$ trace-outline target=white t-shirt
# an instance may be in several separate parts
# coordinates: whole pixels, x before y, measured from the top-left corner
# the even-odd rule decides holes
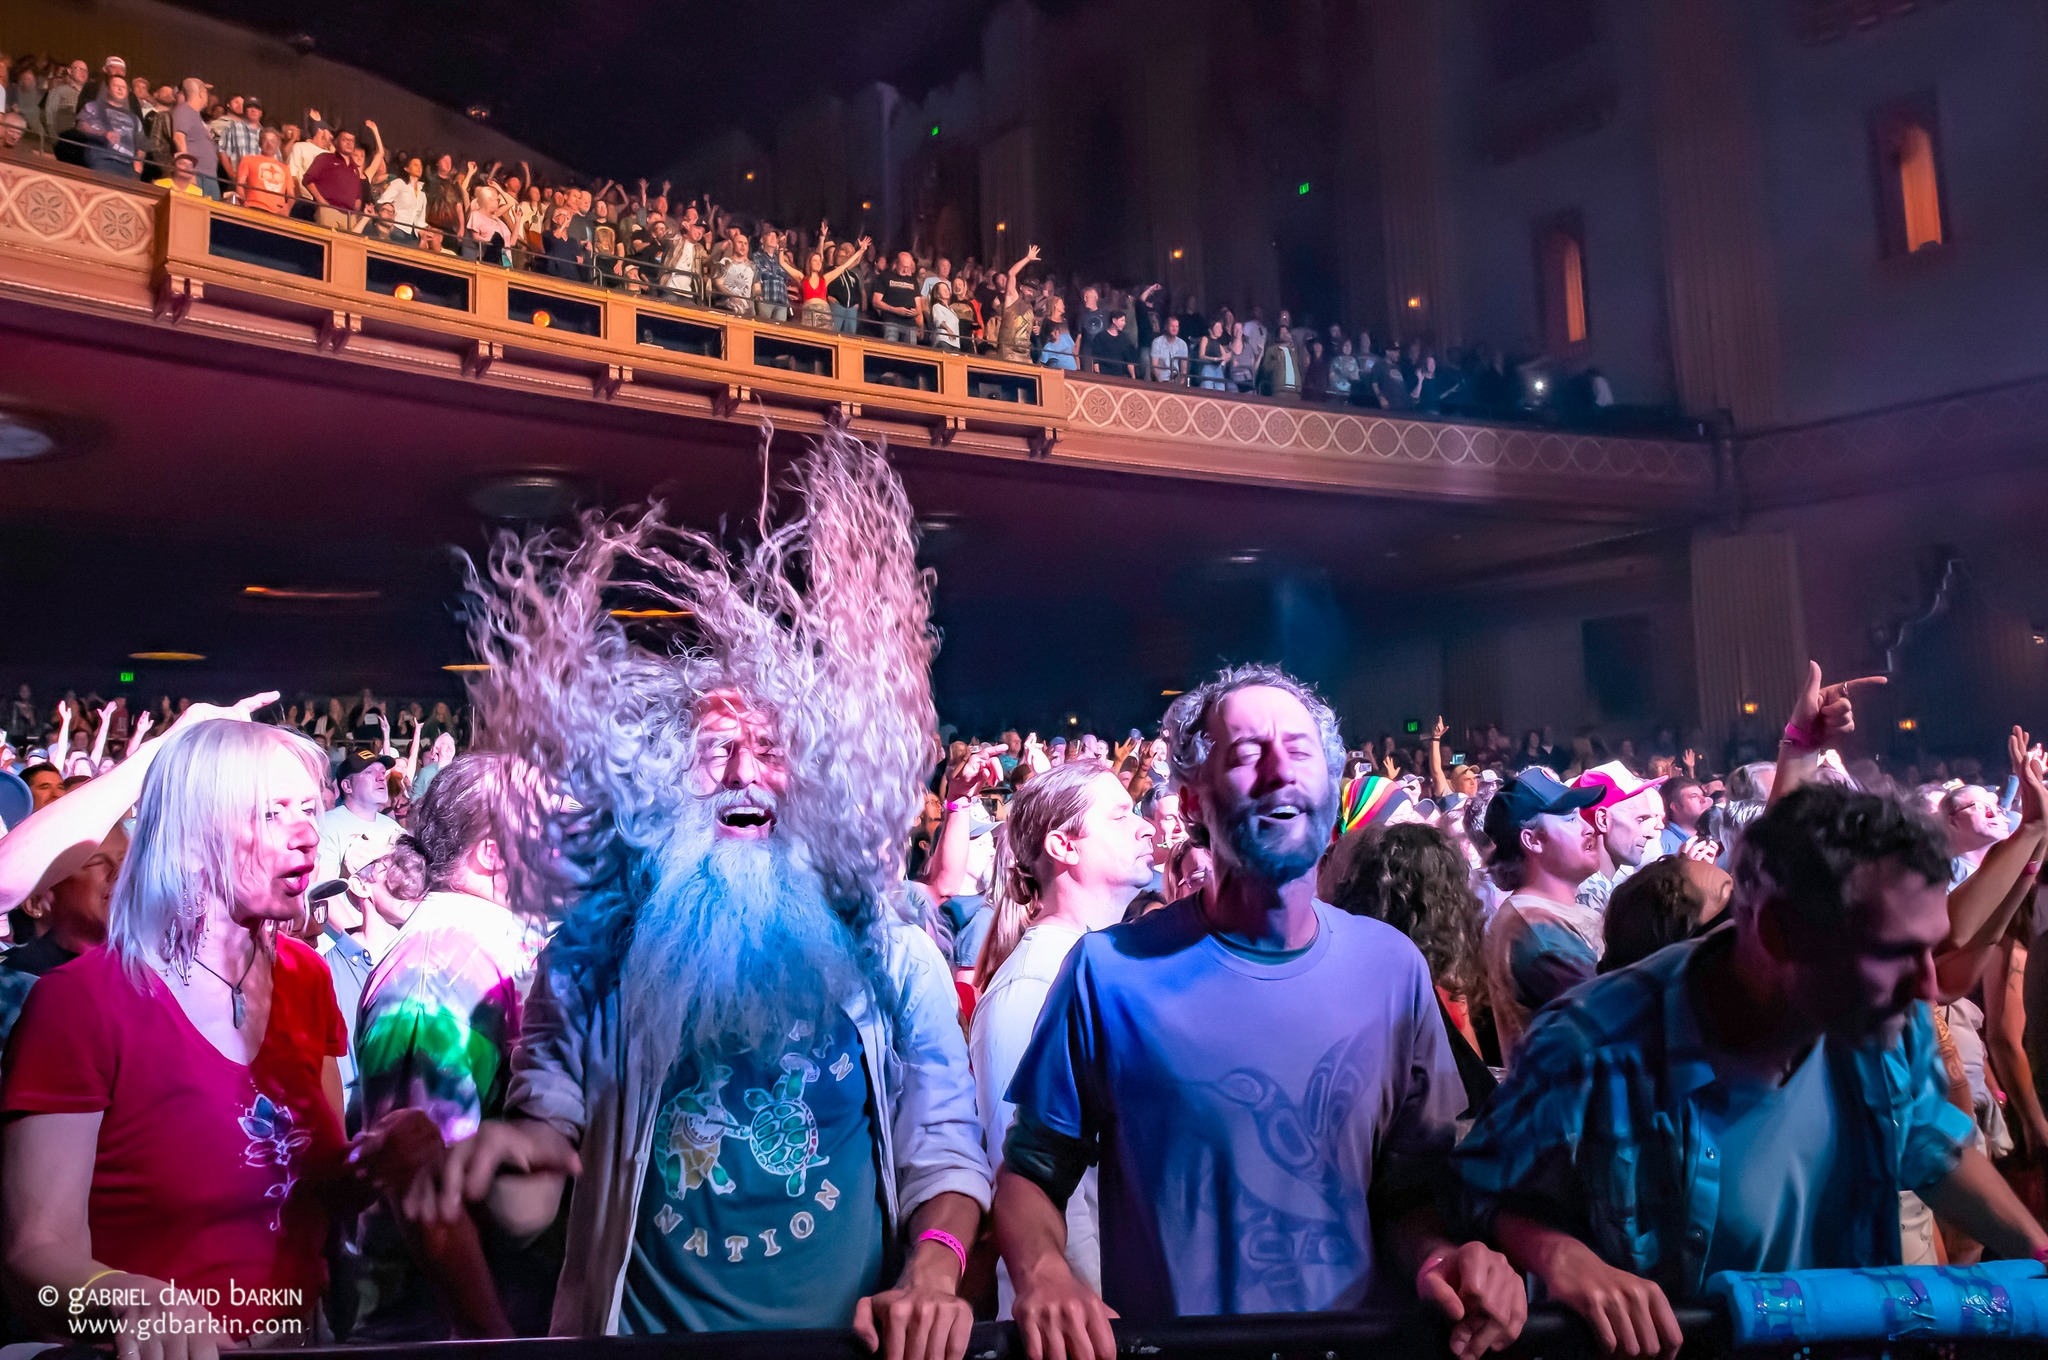
[[[393,220],[400,225],[417,230],[426,226],[425,202],[426,198],[423,182],[417,185],[402,176],[391,181],[377,201],[392,204],[394,209]]]
[[[311,140],[303,140],[293,145],[289,153],[288,168],[294,181],[302,181],[305,173],[314,159],[324,153],[324,149]]]
[[[1014,1116],[1014,1106],[1003,1096],[1030,1042],[1042,1008],[1066,958],[1087,932],[1066,922],[1042,922],[1027,929],[1014,952],[1005,961],[974,1008],[968,1044],[987,1154],[993,1168],[1001,1168],[1004,1140]],[[1067,1233],[1066,1257],[1077,1278],[1097,1293],[1101,1292],[1096,1169],[1088,1169],[1066,1207]],[[998,1264],[999,1319],[1009,1319],[1014,1295],[1005,1266]]]
[[[374,853],[381,855],[403,834],[403,829],[387,815],[379,813],[367,821],[339,804],[323,814],[320,820],[320,842],[316,855],[315,884],[340,877],[343,857],[352,845],[362,841],[371,842]]]

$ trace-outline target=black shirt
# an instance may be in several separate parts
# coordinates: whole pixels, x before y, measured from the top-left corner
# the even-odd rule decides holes
[[[876,290],[882,303],[890,307],[914,312],[919,294],[915,277],[908,277],[892,272],[881,280]],[[878,311],[877,315],[899,320],[899,313]]]
[[[75,953],[57,944],[52,935],[42,934],[25,944],[7,951],[0,959],[0,966],[13,971],[42,976],[57,967],[78,957]]]
[[[1106,330],[1085,339],[1083,346],[1083,355],[1092,362],[1083,365],[1097,373],[1115,376],[1133,377],[1139,352],[1136,344],[1127,331],[1116,335]]]
[[[846,270],[827,284],[827,295],[830,302],[847,307],[859,307],[861,298],[862,269],[857,265]]]

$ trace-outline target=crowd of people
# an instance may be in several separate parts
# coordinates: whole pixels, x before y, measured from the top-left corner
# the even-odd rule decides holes
[[[1615,426],[1661,420],[1660,413],[1617,406],[1612,386],[1596,367],[1565,374],[1482,345],[1442,354],[1421,341],[1377,344],[1365,330],[1298,319],[1289,310],[1210,308],[1159,283],[1127,285],[1051,274],[1032,246],[1011,260],[956,259],[917,239],[896,247],[830,226],[743,219],[705,195],[688,201],[642,179],[633,190],[612,180],[542,182],[529,165],[480,164],[455,150],[387,147],[375,121],[345,129],[316,109],[271,112],[253,95],[223,93],[199,76],[162,84],[128,71],[125,59],[0,58],[0,150],[49,155],[95,170],[399,244],[742,316],[1106,376],[1418,414]]]
[[[893,1357],[961,1360],[976,1316],[1013,1318],[1033,1360],[1113,1356],[1110,1320],[1421,1304],[1442,1316],[1451,1355],[1481,1356],[1518,1335],[1536,1283],[1621,1355],[1675,1354],[1676,1311],[1717,1273],[2048,1257],[2024,1170],[2048,1145],[2034,1067],[2048,1012],[2029,958],[2048,823],[2048,757],[2015,727],[2005,790],[1960,777],[1913,785],[1853,755],[1856,691],[1811,669],[1770,755],[1726,768],[1658,732],[1634,749],[1477,731],[1447,752],[1448,725],[1354,747],[1314,689],[1266,664],[1227,668],[1175,697],[1150,736],[969,739],[939,727],[928,682],[935,641],[908,500],[880,451],[828,432],[797,471],[801,510],[743,547],[629,514],[500,545],[477,571],[471,642],[492,660],[463,707],[252,696],[234,705],[14,701],[0,782],[0,905],[13,909],[0,983],[8,1031],[0,1081],[0,1260],[16,1336],[120,1340],[121,1355],[203,1357],[248,1339],[378,1341],[848,1326]],[[615,616],[622,599],[691,612],[689,647],[653,644]]]

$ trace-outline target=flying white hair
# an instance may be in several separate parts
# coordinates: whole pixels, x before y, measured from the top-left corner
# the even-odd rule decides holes
[[[680,822],[701,707],[709,697],[731,690],[769,715],[791,774],[776,819],[836,910],[865,944],[893,884],[931,765],[935,716],[931,690],[930,574],[916,566],[916,532],[907,496],[882,451],[833,428],[798,461],[792,485],[801,512],[763,530],[752,547],[730,551],[713,536],[668,525],[660,505],[621,515],[586,514],[573,530],[498,538],[482,572],[470,571],[470,637],[483,670],[471,682],[481,745],[520,756],[531,768],[502,840],[517,906],[567,913],[563,944],[612,977],[660,849]],[[689,611],[674,645],[658,652],[633,641],[613,609],[633,607]]]

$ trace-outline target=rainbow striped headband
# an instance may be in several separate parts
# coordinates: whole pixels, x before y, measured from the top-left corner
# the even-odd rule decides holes
[[[1384,822],[1397,808],[1411,800],[1409,794],[1394,781],[1378,775],[1364,774],[1346,781],[1340,791],[1339,813],[1334,835],[1340,837],[1359,826]]]

